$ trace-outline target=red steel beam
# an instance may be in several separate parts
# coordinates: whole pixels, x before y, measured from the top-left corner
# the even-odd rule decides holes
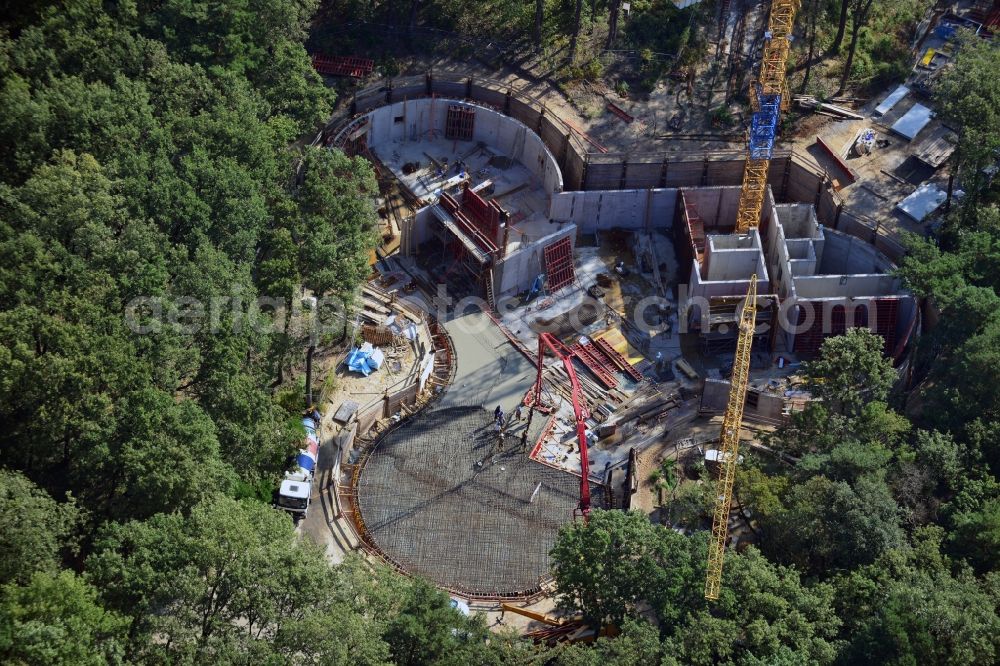
[[[572,355],[565,345],[549,333],[543,331],[539,336],[539,348],[537,360],[537,377],[535,385],[535,404],[540,404],[545,352],[546,348],[561,360],[570,379],[572,389],[571,396],[580,451],[581,467],[581,477],[579,510],[586,521],[589,516],[591,506],[589,480],[589,457],[587,448],[585,420],[590,416],[587,410],[580,400],[581,389],[572,360]]]

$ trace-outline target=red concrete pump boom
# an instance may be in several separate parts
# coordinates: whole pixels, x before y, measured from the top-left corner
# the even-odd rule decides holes
[[[534,391],[534,405],[539,405],[541,399],[542,377],[543,365],[546,348],[561,360],[570,379],[572,390],[572,401],[580,450],[581,470],[580,501],[579,509],[585,520],[589,517],[590,507],[589,464],[585,421],[589,416],[587,409],[581,403],[581,389],[572,360],[572,354],[568,348],[556,338],[547,332],[539,333],[539,347],[537,361],[537,375]]]

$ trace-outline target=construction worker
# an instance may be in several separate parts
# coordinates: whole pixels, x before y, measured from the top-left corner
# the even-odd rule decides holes
[[[502,407],[498,404],[494,412],[494,420],[498,420],[502,419],[503,413]]]
[[[514,415],[514,420],[519,422],[522,418],[522,410],[523,406],[519,403],[516,408]]]

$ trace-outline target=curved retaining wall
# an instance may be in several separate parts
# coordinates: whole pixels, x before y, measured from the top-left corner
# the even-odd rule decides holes
[[[454,98],[424,98],[408,100],[378,107],[359,116],[332,137],[333,145],[341,145],[345,137],[364,125],[367,118],[367,144],[375,149],[399,141],[416,141],[443,136],[449,106],[458,105],[474,108],[476,112],[473,128],[473,140],[501,149],[506,155],[521,163],[534,174],[549,195],[563,190],[563,180],[561,170],[549,148],[533,130],[518,120],[488,107]]]
[[[582,191],[741,185],[745,156],[742,150],[677,153],[667,151],[620,154],[596,152],[571,123],[559,117],[536,97],[507,83],[474,77],[448,77],[429,73],[423,76],[401,77],[385,80],[355,93],[350,104],[330,121],[313,143],[330,142],[349,125],[355,126],[369,111],[399,102],[438,97],[467,100],[515,119],[538,135],[560,169],[564,192]],[[878,222],[856,211],[845,210],[842,198],[833,190],[830,175],[807,154],[796,151],[778,149],[771,162],[768,180],[778,202],[801,202],[815,205],[818,219],[826,226],[852,235],[872,244],[896,263],[906,252],[894,235],[880,226]]]

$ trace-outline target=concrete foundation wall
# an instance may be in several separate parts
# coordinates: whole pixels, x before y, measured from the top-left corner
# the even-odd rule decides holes
[[[783,299],[792,299],[796,297],[794,277],[814,274],[820,262],[824,243],[824,235],[823,230],[816,220],[813,206],[809,204],[773,204],[773,198],[769,197],[770,211],[765,208],[766,250],[767,262],[775,283],[778,295]]]
[[[508,255],[504,260],[493,267],[493,278],[497,297],[528,290],[537,276],[545,272],[543,248],[563,238],[568,237],[574,250],[577,232],[577,227],[572,224],[563,224],[553,233]]]
[[[893,267],[890,261],[877,250],[873,245],[852,236],[834,231],[827,230],[825,234],[826,241],[819,262],[818,273],[823,274],[864,274],[889,272]]]
[[[742,150],[696,153],[665,152],[622,155],[602,154],[577,131],[550,113],[543,111],[543,104],[528,92],[512,87],[509,83],[472,77],[456,77],[450,80],[444,75],[396,77],[356,92],[350,107],[350,114],[362,114],[381,106],[407,98],[412,101],[434,95],[475,100],[517,120],[538,133],[561,167],[564,190],[627,189],[654,187],[674,188],[708,186],[741,185],[745,156]],[[906,252],[901,244],[880,228],[877,222],[844,209],[842,198],[832,189],[829,174],[806,153],[778,149],[770,163],[768,182],[780,201],[794,201],[815,204],[818,220],[828,228],[839,230],[873,244],[892,260],[898,262]],[[355,120],[334,118],[316,141],[336,144],[346,126]],[[659,180],[652,182],[658,169]]]
[[[739,203],[740,187],[706,187],[702,188],[684,188],[685,200],[696,208],[699,216],[703,221],[706,231],[713,230],[719,230],[727,233],[734,229]]]
[[[814,205],[807,203],[799,203],[795,204],[775,204],[774,213],[782,225],[785,239],[811,239],[817,237],[818,222],[816,218]]]
[[[751,229],[748,235],[708,235],[706,239],[706,249],[700,269],[697,260],[691,262],[693,266],[689,286],[689,292],[692,297],[702,297],[735,295],[746,292],[750,275],[756,274],[758,279],[758,293],[769,293],[770,281],[759,230]],[[685,189],[685,199],[693,191]],[[711,196],[719,195],[720,190],[716,190]]]
[[[552,195],[549,218],[555,220],[572,222],[584,233],[592,233],[598,230],[612,228],[641,229],[646,227],[664,230],[672,228],[677,196],[677,189],[656,189],[652,190],[624,190],[597,192],[563,192]]]
[[[817,263],[815,259],[812,259],[792,259],[787,262],[790,274],[794,277],[814,275]]]
[[[429,222],[435,217],[430,206],[425,206],[416,212],[414,216],[414,222],[410,227],[412,235],[412,243],[411,247],[416,248],[423,244],[432,238]]]
[[[691,155],[671,153],[636,155],[616,155],[591,152],[586,156],[582,190],[601,190],[663,187],[738,186],[742,184],[745,152],[735,150]],[[774,187],[781,188],[786,176],[790,158],[790,154],[778,152],[770,164],[767,181]]]
[[[785,413],[785,401],[783,396],[764,392],[751,388],[747,392],[748,401],[752,394],[756,402],[756,406],[745,403],[743,415],[744,420],[773,424],[783,423],[787,421]],[[719,379],[707,378],[705,382],[700,407],[701,412],[716,413],[720,414],[725,412],[728,402],[731,385],[729,381]]]
[[[542,183],[546,193],[550,195],[563,189],[562,175],[555,158],[538,135],[526,125],[514,119],[488,108],[453,99],[439,98],[431,99],[421,98],[379,107],[369,112],[368,145],[378,149],[392,142],[405,141],[417,142],[432,137],[441,138],[444,134],[448,106],[456,104],[476,109],[472,140],[480,142],[523,164]]]
[[[745,249],[743,250],[731,250],[714,253],[707,263],[706,281],[715,281],[738,280],[756,272],[759,276],[766,273],[760,253],[755,249]]]
[[[861,299],[874,297],[895,295],[899,293],[899,280],[890,275],[820,275],[795,278],[795,292],[799,298],[810,299],[836,298],[849,299]]]
[[[752,273],[752,269],[744,273],[745,279],[720,280],[710,281],[702,279],[696,262],[692,262],[692,267],[689,275],[688,294],[688,299],[701,298],[708,298],[720,296],[741,296],[746,294],[750,284],[749,277]],[[757,290],[759,294],[770,294],[770,284],[765,270],[762,274],[758,274]]]

